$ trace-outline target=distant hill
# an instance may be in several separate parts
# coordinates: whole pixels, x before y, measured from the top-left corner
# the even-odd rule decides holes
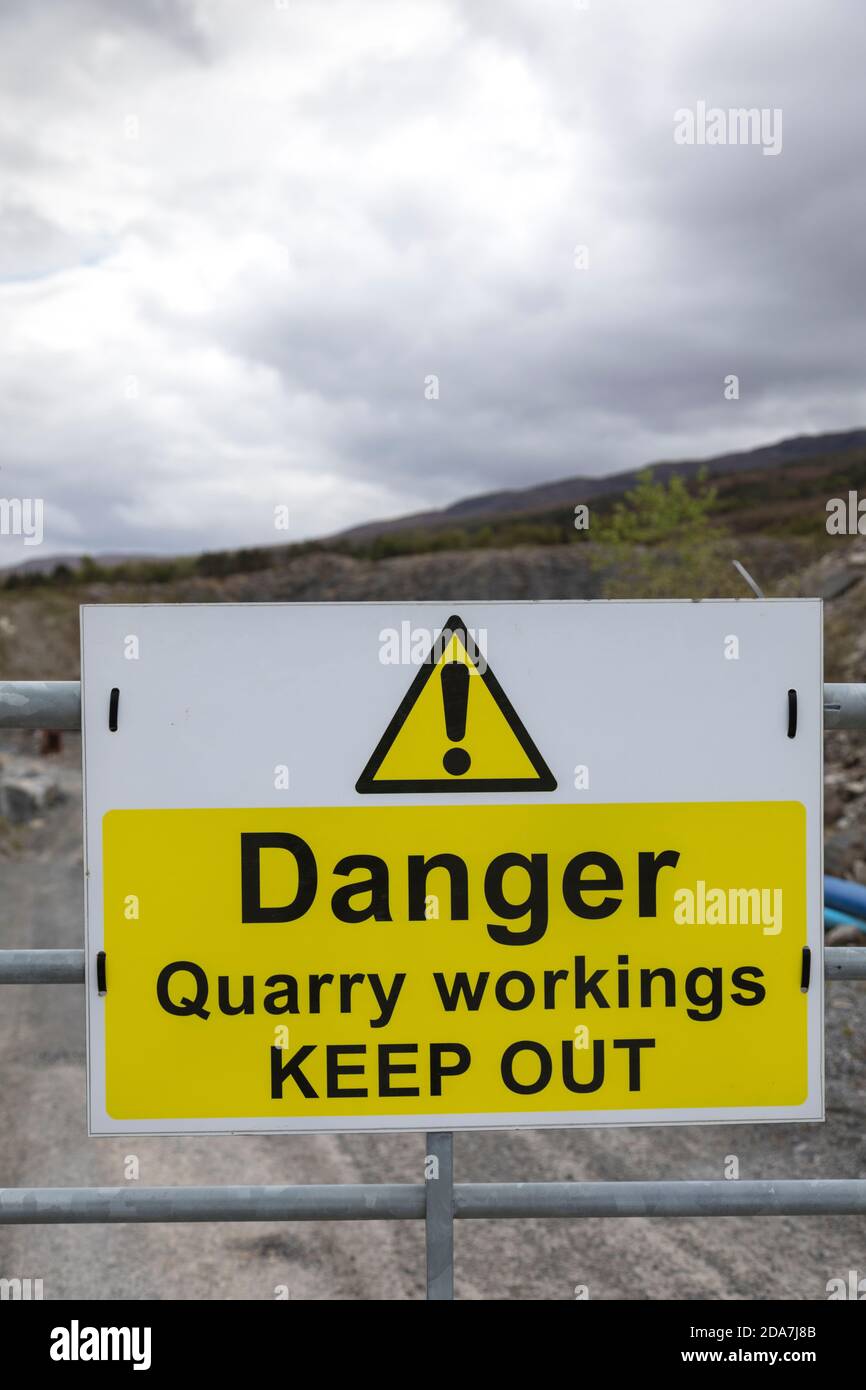
[[[500,521],[506,517],[528,519],[598,498],[618,496],[633,488],[641,468],[602,477],[577,476],[520,489],[509,489],[471,496],[441,509],[410,514],[364,524],[335,534],[329,540],[363,543],[387,534],[404,531],[416,531]],[[725,454],[699,460],[661,461],[651,465],[655,479],[664,479],[675,474],[691,479],[704,467],[712,477],[774,469],[782,465],[818,459],[828,461],[866,447],[866,428],[840,432],[797,436],[750,450]]]
[[[162,583],[191,574],[214,578],[266,570],[299,556],[325,552],[379,560],[403,554],[418,555],[434,551],[491,548],[508,549],[528,545],[552,546],[590,539],[590,532],[575,532],[573,508],[577,503],[592,503],[592,537],[602,539],[605,519],[619,497],[634,487],[641,468],[602,477],[577,476],[527,487],[473,495],[442,508],[369,522],[328,536],[290,544],[248,547],[184,555],[159,555],[140,552],[38,556],[0,571],[0,588],[99,579],[115,583],[130,579],[145,583]],[[825,538],[825,500],[854,488],[866,491],[866,428],[839,432],[797,436],[757,448],[700,459],[659,462],[649,465],[656,480],[679,476],[689,481],[705,468],[717,492],[714,516],[733,534]]]

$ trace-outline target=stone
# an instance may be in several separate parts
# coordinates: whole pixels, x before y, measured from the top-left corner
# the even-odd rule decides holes
[[[0,813],[13,823],[18,824],[28,822],[43,812],[46,807],[60,799],[62,794],[55,779],[41,773],[27,773],[2,780],[0,787]]]

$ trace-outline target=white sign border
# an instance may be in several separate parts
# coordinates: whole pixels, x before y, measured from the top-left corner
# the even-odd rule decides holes
[[[759,1123],[817,1123],[825,1120],[823,900],[823,724],[821,728],[821,770],[818,787],[819,863],[816,883],[810,883],[807,854],[807,935],[811,937],[815,920],[821,925],[812,951],[807,1030],[808,1098],[799,1106],[654,1108],[650,1118],[643,1119],[636,1111],[534,1112],[530,1111],[447,1115],[320,1117],[313,1126],[302,1117],[288,1117],[278,1125],[269,1117],[115,1120],[105,1108],[105,1029],[95,1030],[95,1014],[101,1003],[96,981],[96,953],[103,949],[102,874],[93,874],[89,867],[87,798],[85,626],[87,610],[178,608],[233,609],[332,608],[396,608],[429,609],[438,616],[483,607],[581,607],[671,605],[695,607],[725,604],[817,606],[819,611],[818,648],[818,709],[823,711],[823,601],[817,598],[773,598],[769,599],[555,600],[400,600],[200,604],[97,604],[80,606],[82,767],[84,816],[86,1057],[87,1071],[87,1124],[89,1137],[136,1135],[155,1137],[258,1134],[421,1133],[442,1130],[471,1132],[522,1129],[644,1128],[661,1125],[725,1125]]]

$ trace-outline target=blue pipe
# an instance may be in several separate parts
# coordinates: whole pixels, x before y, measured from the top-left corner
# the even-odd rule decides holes
[[[866,922],[834,909],[825,906],[824,911],[824,925],[825,931],[837,925],[852,926],[865,933],[866,933]]]
[[[825,906],[851,917],[866,919],[866,887],[831,875],[824,875],[824,900]]]

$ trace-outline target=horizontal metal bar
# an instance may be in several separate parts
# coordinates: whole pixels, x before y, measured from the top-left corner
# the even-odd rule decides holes
[[[824,683],[824,731],[840,729],[861,730],[866,729],[866,684],[857,683],[830,684]]]
[[[76,730],[81,728],[79,682],[12,682],[0,682],[0,729],[20,729],[49,728],[63,730]],[[849,729],[866,729],[866,684],[856,683],[824,684],[824,730]]]
[[[358,1220],[401,1220],[425,1218],[427,1193],[424,1184],[349,1184],[276,1187],[233,1186],[190,1188],[0,1188],[0,1225],[61,1224],[133,1224],[167,1222]],[[848,1215],[866,1213],[866,1180],[650,1181],[454,1184],[454,1217],[460,1219],[568,1218],[591,1217],[708,1217],[752,1215]]]
[[[52,682],[14,682],[0,682],[0,729],[46,729],[72,731],[81,728],[81,710],[80,681]]]
[[[132,1185],[122,1188],[0,1188],[0,1225],[177,1222],[320,1220],[395,1220],[424,1218],[426,1201],[424,1184],[336,1184],[297,1186],[252,1186],[140,1188]]]
[[[524,1217],[617,1217],[857,1214],[866,1212],[866,1180],[804,1180],[641,1182],[484,1183],[455,1185],[455,1218],[468,1219]]]
[[[40,983],[83,983],[85,976],[84,951],[79,949],[10,949],[0,951],[0,984],[17,983],[25,984]]]
[[[83,983],[85,976],[84,951],[74,949],[36,949],[0,949],[0,984],[18,983],[22,984]],[[866,947],[829,947],[824,949],[824,975],[827,980],[843,979],[854,980],[866,979]]]
[[[850,947],[824,947],[824,975],[827,980],[843,979],[852,980],[866,979],[866,946],[854,946]]]

